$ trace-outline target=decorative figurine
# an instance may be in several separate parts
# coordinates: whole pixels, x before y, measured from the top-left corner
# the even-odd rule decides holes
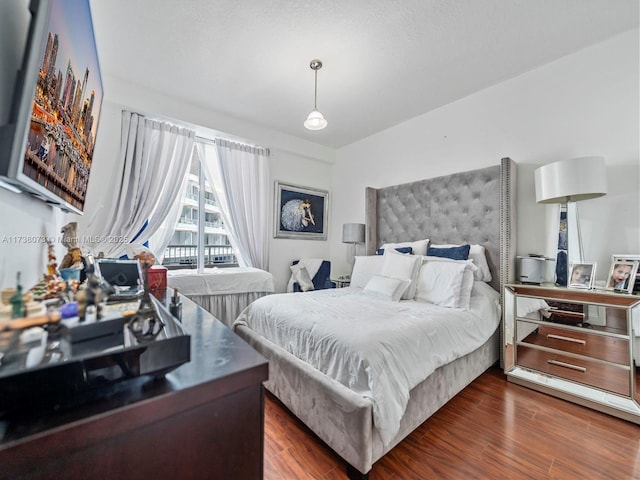
[[[87,259],[87,272],[86,270],[87,279],[85,287],[77,292],[76,297],[78,304],[78,312],[79,320],[83,321],[87,319],[88,312],[92,318],[95,313],[95,319],[99,321],[102,317],[102,302],[114,291],[113,287],[102,282],[95,272],[95,264],[91,255]]]
[[[48,249],[47,250],[48,261],[47,266],[47,280],[59,275],[56,256],[54,249],[54,245],[52,241],[47,240]]]
[[[151,300],[148,277],[149,268],[154,264],[155,259],[152,254],[148,255],[144,253],[140,253],[137,257],[142,267],[144,275],[144,292],[137,313],[133,315],[126,325],[137,340],[141,343],[152,341],[160,332],[165,325],[160,318]]]
[[[17,272],[16,289],[9,299],[9,303],[11,304],[12,308],[11,317],[12,319],[24,317],[24,305],[22,293],[22,287],[20,283],[21,272]]]
[[[61,278],[54,249],[53,241],[47,240],[47,253],[48,261],[46,266],[47,270],[43,275],[42,279],[35,286],[30,289],[36,299],[40,300],[53,299],[66,292],[70,292],[71,296],[77,290],[79,282],[75,281],[66,282]]]
[[[59,269],[69,268],[76,268],[80,269],[83,268],[82,257],[82,252],[78,246],[77,227],[77,222],[70,222],[61,229],[62,237],[62,243],[67,249],[67,253],[60,264]]]

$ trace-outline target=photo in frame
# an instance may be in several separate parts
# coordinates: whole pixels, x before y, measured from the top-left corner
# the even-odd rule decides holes
[[[584,262],[580,263],[571,263],[568,287],[573,288],[592,289],[595,283],[596,267],[596,262]]]
[[[611,265],[605,289],[628,293],[632,293],[633,290],[639,263],[638,261],[620,260],[614,260]]]
[[[640,294],[640,254],[630,254],[613,254],[611,257],[611,262],[613,263],[622,261],[633,262],[638,262],[639,266],[636,274],[634,283],[632,291],[634,293]]]
[[[327,240],[328,212],[328,191],[287,184],[275,181],[275,210],[274,215],[275,225],[274,238],[287,238],[321,240]]]

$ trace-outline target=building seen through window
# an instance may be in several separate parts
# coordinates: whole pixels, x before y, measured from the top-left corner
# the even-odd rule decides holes
[[[198,253],[202,252],[203,267],[224,266],[237,266],[238,262],[225,229],[213,187],[206,181],[197,155],[194,155],[187,173],[187,186],[182,205],[182,210],[171,240],[165,250],[163,264],[169,268],[196,268],[198,264]]]

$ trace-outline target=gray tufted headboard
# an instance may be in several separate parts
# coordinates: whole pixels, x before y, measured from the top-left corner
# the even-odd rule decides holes
[[[468,243],[484,245],[492,275],[491,285],[501,293],[503,284],[514,277],[513,271],[515,256],[510,253],[515,247],[515,231],[512,227],[515,210],[515,162],[505,157],[500,165],[378,189],[368,188],[366,192],[367,254],[373,254],[382,243],[411,241],[429,238],[431,243]]]

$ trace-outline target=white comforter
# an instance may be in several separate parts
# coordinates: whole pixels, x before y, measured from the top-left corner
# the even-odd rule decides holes
[[[331,289],[302,293],[279,294],[262,297],[247,307],[237,319],[234,325],[244,325],[356,392],[372,400],[374,425],[379,431],[383,442],[387,445],[397,432],[412,388],[428,377],[435,369],[471,352],[483,344],[493,333],[499,324],[500,316],[499,295],[484,283],[475,282],[469,311],[441,307],[411,300],[394,302],[372,297],[355,288]]]

